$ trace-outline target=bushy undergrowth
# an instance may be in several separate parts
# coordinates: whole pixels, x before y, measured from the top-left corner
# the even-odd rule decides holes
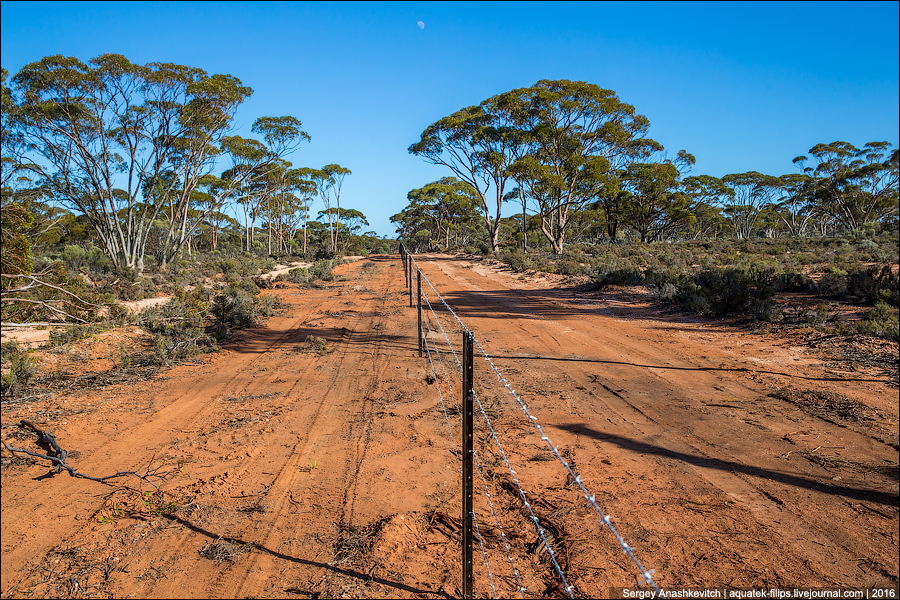
[[[83,339],[93,334],[99,333],[107,328],[100,324],[85,324],[59,328],[52,329],[49,333],[49,343],[51,347],[57,347]]]
[[[24,348],[19,345],[14,339],[0,345],[0,363],[2,363],[2,375],[0,375],[0,396],[4,399],[13,397],[21,393],[26,387],[37,370],[33,356]]]
[[[872,310],[867,313],[864,319],[854,325],[858,333],[869,335],[900,341],[900,323],[898,323],[898,314],[892,310],[890,306],[883,302],[878,302]]]
[[[676,305],[689,312],[720,315],[743,315],[766,321],[779,321],[784,314],[774,297],[779,293],[810,293],[846,301],[856,301],[875,307],[879,302],[886,307],[872,320],[863,321],[858,327],[885,337],[892,337],[891,320],[883,311],[900,305],[897,274],[890,267],[898,262],[897,237],[883,236],[876,239],[778,239],[685,241],[676,243],[572,245],[565,255],[553,257],[508,249],[501,251],[497,257],[517,271],[535,270],[569,274],[591,274],[599,287],[614,285],[648,285],[658,301]]]
[[[207,333],[207,323],[212,299],[211,292],[208,288],[201,286],[189,292],[182,289],[176,290],[175,296],[170,302],[145,309],[138,316],[138,323],[153,335],[153,363],[160,365],[170,364],[216,348],[214,338]]]

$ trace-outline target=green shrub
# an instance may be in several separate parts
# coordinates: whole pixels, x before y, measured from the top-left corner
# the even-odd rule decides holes
[[[274,281],[277,282],[285,281],[302,285],[308,283],[310,279],[309,273],[307,269],[298,267],[290,270],[286,273],[278,275]]]
[[[856,328],[859,333],[900,341],[900,325],[898,325],[898,315],[889,305],[883,302],[878,302],[872,310],[868,312],[865,318],[857,324]]]
[[[691,282],[687,282],[679,286],[677,293],[674,296],[674,300],[689,312],[704,313],[709,309],[709,302],[706,295],[701,287],[695,283]]]
[[[819,293],[828,296],[838,297],[844,295],[847,291],[847,273],[839,268],[831,267],[828,272],[822,274],[816,286]]]
[[[279,296],[268,296],[260,295],[259,290],[252,281],[245,279],[240,282],[231,284],[215,297],[212,306],[212,313],[215,320],[215,332],[220,337],[227,336],[236,329],[256,327],[262,324],[266,318],[272,315],[280,300]]]
[[[636,268],[631,267],[629,268],[623,268],[599,274],[598,273],[597,282],[600,286],[615,285],[638,285],[642,282],[643,278],[641,271]]]
[[[106,253],[101,248],[93,247],[87,253],[83,260],[92,273],[110,273],[114,271],[114,265],[112,261]]]
[[[529,255],[525,254],[522,250],[518,249],[511,250],[507,248],[502,250],[498,253],[497,258],[512,268],[515,272],[522,272],[533,269],[535,265]]]
[[[68,267],[74,271],[76,271],[81,268],[85,261],[85,258],[88,254],[86,250],[80,246],[74,245],[67,245],[63,250],[61,254],[61,258]]]
[[[813,282],[807,275],[791,271],[787,271],[774,275],[771,282],[771,286],[778,292],[801,292],[808,291],[813,286]]]
[[[557,259],[554,270],[555,273],[562,275],[569,275],[574,276],[586,274],[586,267],[581,264],[576,258],[569,256],[564,256],[564,257]]]
[[[201,286],[190,292],[180,289],[176,289],[175,297],[168,303],[148,308],[137,315],[137,322],[153,334],[153,362],[160,365],[187,358],[202,352],[215,349],[213,339],[207,334],[205,325],[210,306],[210,293],[208,289]]]
[[[321,260],[317,260],[309,269],[309,274],[312,279],[318,279],[322,281],[334,281],[333,268],[334,260],[328,259],[323,259]]]
[[[893,272],[890,264],[885,264],[880,267],[873,266],[851,272],[846,277],[846,291],[848,295],[859,297],[865,302],[873,305],[879,302],[885,302],[896,307],[900,301],[900,278]]]
[[[33,356],[25,349],[21,348],[14,339],[0,346],[0,361],[4,369],[9,371],[0,376],[0,396],[5,399],[19,394],[25,389],[37,370]]]
[[[678,289],[675,284],[668,282],[657,288],[655,295],[657,300],[663,302],[669,302],[674,300]]]
[[[78,325],[66,327],[52,328],[49,334],[50,347],[56,347],[85,338],[92,334],[96,333],[103,330],[102,326],[86,324],[87,325]]]

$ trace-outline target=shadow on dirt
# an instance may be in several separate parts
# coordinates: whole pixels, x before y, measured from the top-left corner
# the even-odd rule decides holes
[[[845,376],[833,377],[810,377],[793,373],[788,373],[759,369],[753,369],[745,367],[681,367],[669,365],[650,365],[579,356],[569,357],[556,357],[536,355],[491,355],[491,360],[536,360],[582,362],[631,366],[641,368],[665,370],[724,372],[737,372],[776,375],[791,378],[797,378],[815,381],[866,382],[882,383],[882,379],[849,378]]]
[[[239,337],[231,342],[221,345],[225,349],[244,354],[262,354],[276,347],[303,353],[308,337],[318,337],[324,339],[329,348],[336,344],[369,348],[373,348],[376,343],[386,343],[395,348],[406,348],[410,353],[417,352],[418,345],[414,335],[398,335],[386,334],[376,331],[355,331],[347,327],[330,327],[303,326],[287,329],[275,329],[264,327],[241,331]],[[414,332],[415,323],[414,318],[409,325]]]
[[[415,594],[427,594],[445,598],[453,598],[442,591],[420,589],[397,582],[359,572],[354,570],[340,568],[327,563],[319,562],[295,557],[269,549],[254,543],[252,548],[276,558],[296,563],[319,568],[366,582],[375,582],[391,588]],[[245,546],[249,543],[239,539],[226,536],[221,536],[208,531],[176,515],[165,515],[166,518],[213,540],[223,540],[241,547]]]
[[[584,435],[602,441],[612,443],[624,449],[646,455],[655,455],[680,461],[700,467],[740,473],[826,494],[867,501],[884,505],[898,507],[898,499],[896,495],[873,490],[831,485],[798,476],[744,464],[737,462],[682,453],[632,439],[599,431],[581,423],[559,425],[560,428],[579,435]],[[894,480],[899,479],[897,470],[887,477]]]

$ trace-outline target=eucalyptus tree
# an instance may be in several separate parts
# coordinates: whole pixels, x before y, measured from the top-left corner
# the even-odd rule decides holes
[[[444,240],[444,251],[449,249],[451,232],[471,222],[477,215],[476,208],[477,196],[471,185],[454,177],[444,177],[439,180],[410,191],[407,196],[409,202],[408,209],[397,215],[397,223],[413,217],[419,227],[425,228],[434,233],[434,238]]]
[[[641,243],[656,240],[672,235],[680,227],[685,227],[693,221],[690,196],[682,190],[681,173],[696,162],[693,156],[682,150],[675,161],[667,160],[661,162],[643,163],[634,163],[625,169],[624,178],[625,185],[632,191],[632,197],[627,214],[629,224],[639,233]]]
[[[521,144],[518,130],[509,123],[507,115],[498,111],[488,100],[479,105],[467,107],[437,121],[426,128],[418,142],[410,146],[408,151],[433,164],[445,166],[458,178],[472,187],[488,234],[492,252],[499,252],[499,236],[501,212],[507,183],[512,176],[511,166],[520,154]]]
[[[747,239],[751,237],[758,225],[758,219],[760,212],[766,205],[771,203],[778,193],[780,182],[778,178],[752,171],[743,173],[729,174],[722,178],[722,182],[733,191],[729,203],[725,205],[724,212],[733,223],[735,236],[741,239]]]
[[[808,152],[817,162],[815,168],[805,166],[808,156],[795,157],[794,162],[803,168],[803,172],[812,178],[811,185],[817,211],[831,218],[839,225],[851,232],[857,231],[864,223],[881,219],[897,218],[898,208],[898,149],[891,150],[891,144],[887,142],[869,142],[861,150],[846,142],[838,141],[829,144],[817,144]]]
[[[349,247],[350,238],[357,235],[360,229],[364,226],[369,226],[369,222],[365,216],[361,211],[354,209],[339,209],[338,218],[344,229],[348,233],[345,237],[344,246],[340,252],[346,252]]]
[[[273,252],[271,244],[273,238],[277,240],[276,250],[283,252],[288,252],[288,241],[293,238],[301,222],[305,222],[309,208],[307,198],[315,195],[317,189],[314,183],[305,178],[304,173],[309,169],[290,169],[290,163],[284,163],[281,167],[270,174],[271,187],[264,203],[267,225],[269,232],[269,253]]]
[[[691,211],[695,218],[693,222],[688,225],[688,235],[694,239],[709,237],[717,238],[733,230],[731,223],[722,213],[722,207],[731,204],[734,194],[734,190],[726,185],[720,178],[707,175],[685,177],[683,184],[683,190],[692,200]]]
[[[779,178],[779,186],[782,196],[776,201],[777,215],[792,237],[800,237],[805,235],[811,218],[815,216],[812,187],[813,179],[807,175],[801,173],[785,174]]]
[[[11,88],[7,87],[8,70],[0,68],[0,153],[0,186],[2,186],[4,201],[7,196],[7,191],[11,185],[14,177],[24,169],[24,154],[26,149],[23,137],[19,131],[13,126],[18,110]]]
[[[294,117],[257,121],[253,131],[265,137],[265,152],[248,155],[249,146],[227,136],[237,109],[253,91],[231,75],[209,75],[201,69],[169,63],[133,64],[121,55],[105,54],[84,63],[75,58],[55,55],[27,65],[13,78],[17,103],[13,125],[28,147],[29,168],[63,205],[86,215],[117,271],[143,272],[146,243],[154,222],[165,217],[168,225],[161,266],[174,257],[209,213],[236,190],[248,170],[224,185],[220,196],[202,213],[191,209],[192,194],[203,177],[210,174],[219,156],[230,155],[235,164],[267,165],[277,154],[286,152],[306,135]]]
[[[541,219],[541,229],[556,253],[562,253],[571,216],[590,202],[605,198],[618,202],[624,198],[618,178],[631,163],[649,157],[651,153],[662,149],[661,145],[646,137],[650,121],[644,116],[636,113],[634,107],[621,101],[614,92],[586,82],[563,80],[543,80],[531,87],[513,90],[489,99],[486,103],[492,111],[505,115],[518,131],[517,141],[521,144],[513,168],[518,180],[525,185],[530,196],[536,201]],[[618,220],[619,215],[612,215],[611,221]]]
[[[319,186],[319,191],[325,207],[324,213],[328,218],[328,222],[330,238],[330,250],[336,253],[338,240],[337,227],[339,223],[335,217],[340,214],[340,197],[343,183],[346,177],[351,174],[350,170],[337,164],[329,164],[322,168],[316,179]],[[337,211],[331,211],[333,199]]]
[[[319,183],[324,175],[319,169],[305,168],[294,169],[293,176],[296,180],[295,189],[299,202],[298,211],[302,219],[303,227],[303,232],[302,253],[305,255],[308,249],[308,225],[311,206],[315,199],[319,191]]]
[[[280,206],[279,217],[280,215],[279,233],[283,251],[287,252],[287,242],[295,237],[301,223],[305,223],[308,217],[309,207],[309,199],[315,197],[316,185],[305,177],[306,169],[288,169],[283,175],[283,184],[281,188]]]
[[[253,139],[247,139],[236,136],[224,136],[219,145],[230,157],[232,166],[227,172],[230,177],[223,177],[216,188],[217,192],[210,203],[207,211],[200,214],[198,219],[194,221],[192,228],[196,228],[209,213],[216,210],[228,200],[241,195],[245,183],[260,194],[254,199],[252,195],[246,198],[244,202],[253,207],[254,218],[258,214],[260,202],[266,199],[266,194],[271,193],[272,175],[288,163],[282,157],[292,152],[304,141],[309,141],[309,135],[301,129],[302,123],[293,116],[278,117],[261,117],[254,122],[251,131],[263,137],[263,142]],[[187,234],[187,209],[181,219],[181,237],[176,239],[170,252],[172,256],[179,250]],[[191,184],[195,186],[210,174],[202,175],[198,171],[192,173]],[[248,243],[252,236],[252,225],[249,230]],[[183,206],[189,206],[187,202],[178,202]],[[208,163],[203,169],[210,168]]]
[[[429,207],[414,203],[410,203],[400,212],[390,217],[390,221],[396,224],[398,239],[402,240],[406,247],[415,251],[421,249],[413,243],[414,238],[417,243],[421,241],[422,233],[427,233],[427,250],[432,251],[434,243],[433,239],[441,237],[438,233]]]
[[[521,220],[521,225],[522,247],[523,252],[527,251],[527,200],[528,196],[524,189],[524,185],[517,185],[505,195],[503,199],[506,202],[518,200],[522,207]]]

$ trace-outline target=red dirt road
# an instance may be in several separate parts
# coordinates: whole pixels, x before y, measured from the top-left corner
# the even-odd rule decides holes
[[[872,369],[847,370],[778,339],[748,333],[731,323],[673,316],[605,294],[577,295],[571,290],[445,256],[418,256],[434,317],[427,312],[429,357],[417,357],[415,309],[409,307],[400,260],[380,256],[335,268],[339,280],[320,287],[265,290],[282,296],[289,309],[197,366],[179,366],[152,380],[2,407],[3,441],[37,451],[33,433],[14,427],[24,417],[53,432],[77,469],[93,476],[157,466],[172,473],[163,485],[164,503],[119,487],[48,473],[45,463],[4,459],[2,486],[2,597],[443,597],[460,595],[459,376],[435,316],[458,353],[462,327],[438,302],[429,281],[470,329],[503,376],[574,469],[661,588],[898,588],[898,402],[888,377]],[[614,587],[635,587],[639,572],[587,503],[486,360],[475,357],[476,389],[503,453],[482,419],[476,434],[476,511],[491,580],[480,547],[475,550],[475,595],[499,597],[565,595],[557,575],[521,501],[504,458],[508,459],[577,597],[607,596]],[[311,352],[310,335],[326,339],[328,353]]]

